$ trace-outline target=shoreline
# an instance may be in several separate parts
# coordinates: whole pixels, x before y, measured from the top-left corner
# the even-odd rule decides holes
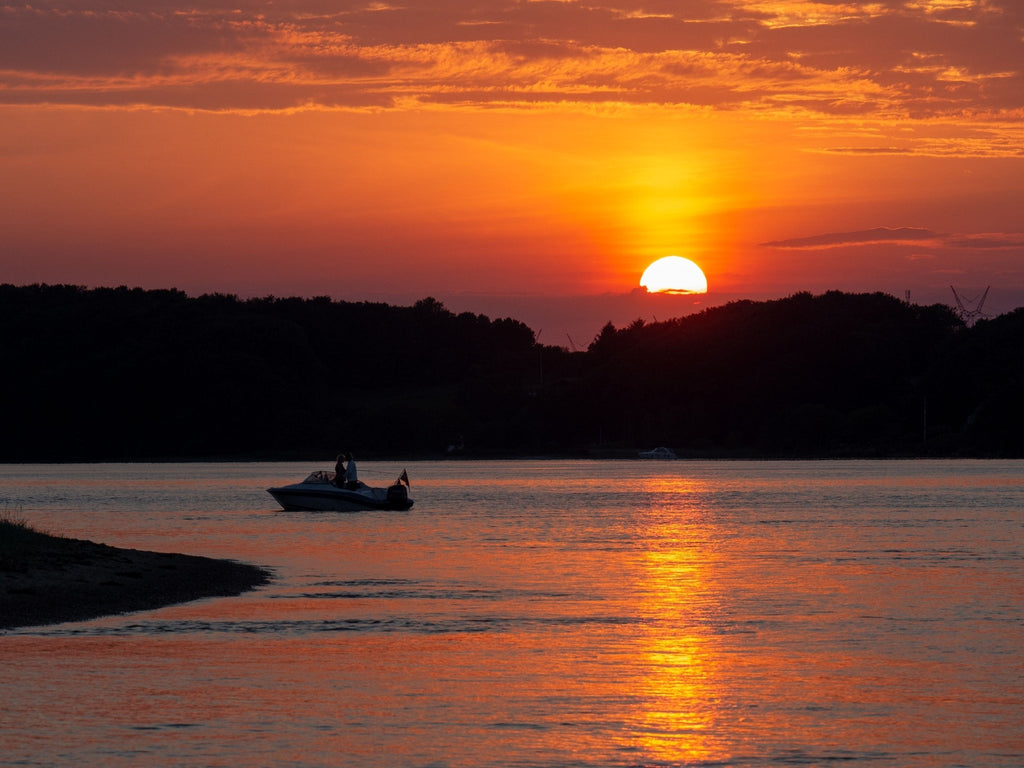
[[[113,615],[149,610],[205,598],[235,596],[270,582],[271,574],[265,569],[241,562],[190,555],[119,548],[86,540],[64,538],[36,531],[22,524],[0,521],[0,632],[11,629],[87,620]]]

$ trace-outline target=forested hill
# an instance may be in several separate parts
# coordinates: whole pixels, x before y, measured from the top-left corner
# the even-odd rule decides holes
[[[429,297],[409,307],[298,298],[241,300],[224,294],[190,298],[180,291],[4,285],[0,287],[0,348],[5,369],[0,386],[0,460],[325,457],[346,449],[364,458],[409,456],[634,455],[637,447],[670,446],[683,456],[888,456],[911,455],[1024,456],[1024,308],[966,328],[947,306],[915,306],[883,294],[802,294],[770,302],[737,302],[666,322],[604,328],[585,353],[537,345],[533,331],[519,321],[451,311]]]

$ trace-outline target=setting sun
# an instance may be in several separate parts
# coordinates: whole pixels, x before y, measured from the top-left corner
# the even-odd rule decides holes
[[[649,293],[706,293],[708,286],[706,277],[698,265],[691,260],[677,256],[669,256],[657,260],[648,266],[641,277],[640,286],[646,288]]]

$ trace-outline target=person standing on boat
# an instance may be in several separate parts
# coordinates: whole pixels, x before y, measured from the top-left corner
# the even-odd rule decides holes
[[[344,472],[345,484],[345,488],[354,489],[358,487],[357,469],[354,459],[351,454],[347,454],[347,465]]]
[[[346,472],[345,461],[348,456],[346,453],[339,453],[336,460],[335,470],[334,485],[340,488],[344,487],[346,479]]]

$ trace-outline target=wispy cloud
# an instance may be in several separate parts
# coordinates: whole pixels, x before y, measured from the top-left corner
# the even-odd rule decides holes
[[[768,242],[761,244],[766,247],[789,249],[815,249],[844,247],[854,245],[889,243],[909,243],[920,244],[924,242],[937,242],[942,236],[927,229],[909,227],[893,228],[880,227],[871,229],[852,232],[832,233]]]
[[[903,245],[917,248],[929,246],[939,249],[1000,250],[1012,250],[1024,247],[1024,232],[964,234],[938,233],[927,229],[911,227],[879,227],[860,231],[821,234],[762,243],[763,247],[782,249],[829,249],[876,245]],[[926,258],[926,254],[914,253],[907,258],[917,259]]]

